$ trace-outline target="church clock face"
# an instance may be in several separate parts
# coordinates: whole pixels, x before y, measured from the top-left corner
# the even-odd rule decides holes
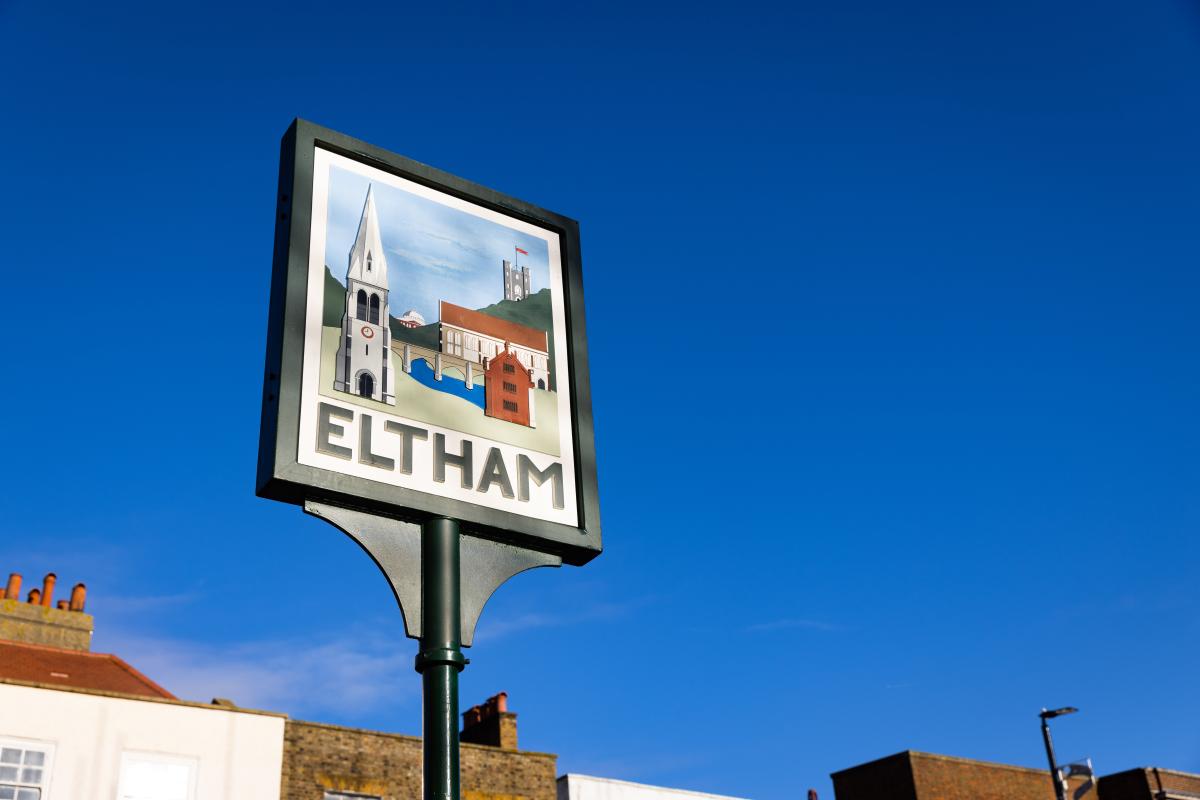
[[[374,331],[370,327],[362,326],[361,333],[364,338],[370,339],[374,337]]]

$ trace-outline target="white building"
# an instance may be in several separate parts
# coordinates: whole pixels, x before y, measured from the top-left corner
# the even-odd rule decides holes
[[[456,305],[443,300],[439,304],[441,352],[486,367],[491,360],[507,349],[511,350],[529,373],[534,386],[539,389],[549,389],[549,358],[547,333],[536,329]]]
[[[662,787],[619,780],[568,773],[557,779],[557,800],[738,800],[731,797],[679,789]]]
[[[0,680],[0,797],[16,800],[81,800],[85,798],[115,798],[119,800],[198,800],[203,797],[230,800],[278,800],[283,756],[285,715],[193,703],[170,699],[115,694],[90,689],[40,686]]]
[[[335,389],[389,404],[395,405],[394,376],[391,363],[387,267],[373,195],[373,190],[369,187],[354,244],[349,254],[346,281],[346,299],[335,369]]]

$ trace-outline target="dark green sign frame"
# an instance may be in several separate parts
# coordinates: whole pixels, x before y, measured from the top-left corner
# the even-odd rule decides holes
[[[282,141],[257,482],[257,495],[303,506],[306,501],[326,503],[416,523],[444,517],[460,521],[464,533],[560,556],[569,564],[584,564],[602,550],[586,340],[578,222],[328,129],[297,119],[291,124]],[[576,497],[566,499],[577,504],[579,526],[575,527],[472,504],[298,463],[299,426],[311,231],[315,151],[318,147],[542,228],[560,236],[573,439]]]

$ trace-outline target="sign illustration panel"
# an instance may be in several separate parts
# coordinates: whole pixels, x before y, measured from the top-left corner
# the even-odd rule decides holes
[[[574,466],[571,454],[570,400],[553,353],[565,351],[561,282],[559,238],[550,232],[319,148],[315,161],[299,462],[569,525],[578,524],[576,509],[565,500],[574,494]]]
[[[503,538],[524,532],[551,539],[550,551],[579,546],[592,555],[599,551],[598,521],[586,519],[589,487],[594,487],[585,360],[582,358],[582,299],[568,297],[572,277],[563,230],[323,144],[315,128],[311,152],[296,152],[297,171],[312,173],[310,198],[297,178],[292,204],[285,266],[281,266],[277,240],[275,303],[285,306],[282,320],[273,312],[273,333],[279,341],[279,413],[273,439],[269,443],[270,373],[265,410],[259,493],[299,503],[306,497],[347,495],[411,511],[459,517]],[[290,372],[288,336],[297,348],[297,370]],[[573,542],[564,528],[592,538]],[[283,412],[294,402],[295,417]],[[304,299],[296,289],[302,276]]]

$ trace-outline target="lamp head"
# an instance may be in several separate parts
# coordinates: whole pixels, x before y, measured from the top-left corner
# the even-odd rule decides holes
[[[1044,708],[1039,715],[1041,719],[1045,720],[1068,714],[1075,713],[1079,710],[1075,707],[1064,707],[1052,710],[1048,710]]]

